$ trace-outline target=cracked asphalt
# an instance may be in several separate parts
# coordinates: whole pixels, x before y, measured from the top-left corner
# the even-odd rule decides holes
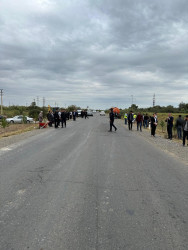
[[[0,250],[24,250],[28,249],[37,250],[67,250],[112,250],[125,249],[130,250],[187,249],[188,243],[188,166],[159,148],[136,134],[130,132],[117,122],[117,132],[108,133],[109,123],[108,118],[97,115],[88,119],[79,119],[75,122],[71,121],[67,124],[67,128],[49,129],[0,149]]]

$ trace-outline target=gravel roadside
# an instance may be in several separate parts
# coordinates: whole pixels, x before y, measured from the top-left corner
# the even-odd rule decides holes
[[[137,128],[135,124],[133,126],[133,130],[129,132],[135,134],[135,136],[139,136],[153,145],[154,145],[161,149],[162,151],[167,153],[174,157],[179,158],[177,159],[181,161],[185,164],[188,165],[188,146],[183,147],[182,144],[175,141],[166,139],[161,136],[157,134],[156,133],[156,137],[152,137],[149,129],[146,129],[142,128],[142,133],[141,131],[137,131]],[[128,131],[128,125],[123,124],[121,119],[116,123],[123,125]]]

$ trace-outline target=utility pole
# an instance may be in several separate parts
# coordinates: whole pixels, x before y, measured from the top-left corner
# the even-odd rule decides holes
[[[39,96],[37,96],[37,105],[39,108]]]
[[[131,103],[133,106],[133,95],[131,95]]]
[[[155,94],[154,92],[153,99],[153,108],[155,105]]]
[[[3,89],[0,89],[1,97],[1,116],[3,113]]]
[[[45,97],[43,97],[43,107],[45,107]]]

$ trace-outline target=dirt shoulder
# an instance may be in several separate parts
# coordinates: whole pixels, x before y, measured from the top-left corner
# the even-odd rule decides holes
[[[9,126],[5,128],[0,127],[0,139],[4,137],[6,137],[18,134],[25,132],[31,131],[32,130],[36,128],[36,127],[38,128],[37,124],[9,124]]]

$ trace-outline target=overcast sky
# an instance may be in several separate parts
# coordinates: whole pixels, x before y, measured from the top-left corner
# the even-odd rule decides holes
[[[147,107],[152,106],[154,92],[156,97],[156,105],[172,105],[177,106],[181,102],[188,102],[188,0],[182,0],[45,0],[0,0],[0,87],[4,92],[3,100],[5,105],[30,105],[33,100],[39,98],[39,105],[42,106],[42,100],[45,96],[45,104],[53,106],[57,103],[60,107],[75,104],[84,108],[88,106],[92,108],[108,108],[112,106],[117,106],[121,108],[129,107],[132,101],[140,107]]]

